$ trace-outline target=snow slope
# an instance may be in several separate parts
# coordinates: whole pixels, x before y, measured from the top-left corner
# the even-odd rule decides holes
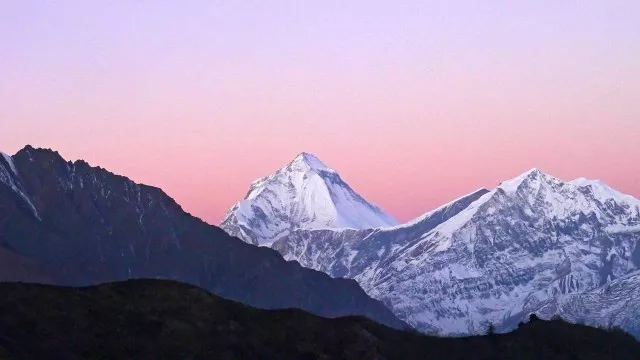
[[[6,184],[10,189],[21,197],[24,201],[24,203],[35,217],[39,219],[39,215],[32,201],[20,181],[20,176],[12,157],[4,153],[0,152],[0,183]]]
[[[606,328],[618,327],[623,329],[640,339],[640,271],[636,271],[614,280],[599,288],[578,294],[569,294],[556,297],[545,303],[536,312],[539,317],[546,319],[558,316],[569,322],[589,325]]]
[[[367,202],[344,182],[336,171],[329,168],[316,157],[307,153],[301,153],[289,164],[272,175],[255,181],[251,186],[245,199],[234,205],[228,212],[221,225],[227,232],[242,239],[247,242],[260,245],[269,245],[279,238],[297,229],[317,229],[322,228],[345,229],[364,229],[397,225],[396,221],[377,207]]]

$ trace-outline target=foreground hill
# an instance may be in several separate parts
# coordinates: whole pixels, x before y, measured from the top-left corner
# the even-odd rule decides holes
[[[125,280],[131,278],[160,278],[176,280],[196,285],[223,297],[264,309],[299,308],[326,317],[362,315],[391,326],[400,328],[404,326],[383,304],[368,297],[355,281],[338,279],[284,260],[281,255],[271,249],[255,247],[230,236],[222,230],[186,213],[174,200],[158,188],[142,185],[81,161],[67,162],[57,152],[27,146],[12,157],[0,153],[0,281],[19,281],[78,286]]]
[[[437,338],[392,329],[360,317],[329,319],[318,317],[299,310],[261,310],[220,298],[195,287],[167,280],[131,280],[124,282],[107,284],[85,288],[74,288],[18,283],[0,283],[0,347],[15,358],[77,359],[98,358],[123,359],[256,359],[476,359],[633,359],[640,353],[640,344],[624,333],[612,332],[555,321],[551,322],[538,321],[523,325],[513,333],[469,338]]]

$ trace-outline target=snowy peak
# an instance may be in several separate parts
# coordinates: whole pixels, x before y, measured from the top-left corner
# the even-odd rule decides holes
[[[273,174],[253,182],[246,197],[230,209],[220,226],[231,234],[251,243],[262,245],[267,245],[297,229],[317,229],[326,228],[341,229],[345,228],[356,229],[378,228],[396,225],[396,221],[377,207],[364,199],[345,183],[337,172],[327,166],[313,154],[301,153],[290,163]]]
[[[632,196],[620,192],[612,188],[605,183],[599,180],[592,180],[584,178],[580,178],[570,181],[564,181],[543,172],[537,169],[533,169],[511,180],[502,183],[500,187],[508,193],[512,193],[519,189],[530,192],[535,191],[539,192],[543,188],[548,193],[553,193],[567,197],[571,200],[578,199],[584,197],[591,201],[596,201],[602,203],[609,201],[635,206],[640,205],[640,201]]]
[[[245,198],[246,201],[256,197],[265,189],[264,185],[268,183],[272,180],[279,177],[286,176],[286,174],[305,174],[308,172],[319,174],[323,172],[332,173],[336,173],[335,170],[329,168],[319,159],[310,153],[302,152],[293,159],[290,163],[273,174],[253,181]],[[313,174],[309,174],[308,176],[313,176]]]
[[[547,174],[536,168],[533,168],[518,176],[512,179],[503,182],[497,187],[509,194],[517,192],[520,187],[524,184],[530,185],[534,184],[549,183],[556,183],[561,181],[556,178]]]
[[[295,170],[312,170],[317,172],[324,171],[335,172],[334,170],[329,168],[319,159],[315,155],[308,153],[302,152],[289,164],[287,168]]]
[[[545,173],[537,169],[532,169],[514,178],[503,182],[492,191],[480,197],[465,210],[440,226],[438,230],[450,234],[463,229],[467,224],[485,221],[499,217],[508,217],[517,212],[521,212],[532,218],[552,218],[570,221],[579,216],[589,216],[593,215],[605,223],[618,224],[615,229],[627,231],[636,227],[640,222],[640,200],[633,197],[619,192],[598,180],[589,180],[582,178],[567,182]],[[624,229],[620,228],[622,224]]]
[[[595,198],[604,203],[608,200],[612,200],[632,205],[636,205],[640,206],[640,201],[632,196],[620,192],[612,188],[605,183],[599,180],[591,180],[583,178],[579,178],[569,182],[570,185],[575,187],[584,192],[591,192]]]
[[[495,190],[501,189],[506,193],[510,195],[517,192],[524,193],[539,192],[543,190],[549,193],[554,193],[561,194],[575,198],[576,192],[580,193],[584,196],[590,196],[594,199],[603,203],[609,200],[630,204],[640,204],[639,200],[629,195],[624,194],[612,188],[605,183],[599,180],[592,180],[584,178],[580,178],[570,181],[564,181],[560,179],[534,168],[512,179],[502,182]]]

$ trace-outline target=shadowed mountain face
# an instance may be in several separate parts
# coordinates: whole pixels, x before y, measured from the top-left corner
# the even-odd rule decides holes
[[[405,327],[383,304],[368,297],[354,280],[333,279],[325,274],[305,268],[294,262],[287,262],[275,251],[250,245],[228,235],[219,228],[211,226],[183,211],[177,203],[158,188],[138,184],[100,168],[95,168],[82,161],[66,162],[57,152],[27,147],[13,156],[0,155],[0,280],[38,282],[62,285],[79,286],[137,278],[157,278],[172,279],[200,286],[220,296],[261,308],[270,309],[295,307],[326,317],[362,315],[394,327]]]
[[[593,291],[640,270],[640,200],[617,192],[601,182],[582,179],[565,182],[534,169],[502,184],[492,191],[482,190],[459,199],[405,225],[370,230],[297,230],[275,242],[272,247],[282,253],[285,258],[336,277],[355,278],[368,294],[384,302],[401,318],[420,330],[450,335],[481,333],[490,323],[512,329],[525,316],[545,306],[547,314],[557,301],[557,314],[599,326],[622,326],[629,331],[637,331],[636,319],[625,319],[624,314],[638,314],[640,306],[632,291],[618,291],[615,297]],[[632,307],[627,311],[616,311],[617,307]],[[585,304],[585,312],[578,309],[579,304]],[[634,287],[623,285],[630,290]]]
[[[0,347],[7,355],[22,358],[71,359],[259,359],[538,359],[634,359],[640,351],[640,344],[624,333],[612,332],[555,321],[550,322],[536,321],[524,325],[512,333],[471,338],[437,338],[392,329],[360,317],[325,319],[297,310],[261,310],[217,297],[197,288],[176,282],[157,280],[131,280],[126,282],[107,284],[86,288],[69,288],[30,284],[0,283]]]

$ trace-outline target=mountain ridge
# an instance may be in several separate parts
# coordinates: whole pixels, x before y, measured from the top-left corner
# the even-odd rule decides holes
[[[200,286],[221,296],[262,308],[279,308],[298,307],[323,316],[363,315],[398,328],[406,327],[383,305],[367,296],[355,281],[331,279],[328,275],[306,269],[294,262],[287,262],[276,251],[252,246],[228,235],[222,229],[210,225],[184,211],[177,202],[158,188],[136,183],[127,178],[90,165],[84,161],[68,162],[55,151],[27,146],[11,158],[17,176],[4,156],[0,157],[0,259],[6,259],[0,265],[0,280],[23,281],[37,281],[60,285],[80,286],[136,278],[158,278],[173,279]]]
[[[347,236],[339,231],[325,230],[296,230],[272,245],[289,260],[295,260],[308,267],[324,271],[335,277],[350,277],[356,279],[370,295],[382,301],[400,317],[423,331],[445,334],[475,334],[490,323],[513,327],[518,323],[505,323],[514,314],[525,316],[558,294],[582,292],[598,288],[608,282],[637,270],[640,265],[640,248],[637,244],[640,237],[640,201],[630,196],[619,193],[601,182],[581,179],[564,182],[535,168],[504,182],[491,191],[480,190],[421,216],[405,225],[387,228],[350,232]],[[456,209],[447,216],[439,218],[433,215],[453,205]]]

